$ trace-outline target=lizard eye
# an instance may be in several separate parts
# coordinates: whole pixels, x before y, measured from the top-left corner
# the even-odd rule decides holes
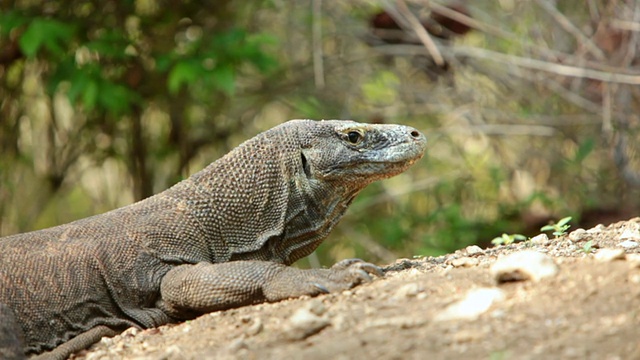
[[[357,144],[361,141],[363,137],[362,134],[356,131],[349,131],[347,134],[347,138],[349,142],[353,144]]]

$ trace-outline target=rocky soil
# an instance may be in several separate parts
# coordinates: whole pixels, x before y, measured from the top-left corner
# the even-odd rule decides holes
[[[579,229],[555,240],[540,236],[528,241],[486,249],[470,247],[445,256],[399,260],[387,266],[385,277],[345,292],[310,298],[294,299],[272,304],[263,304],[209,314],[188,322],[143,331],[131,329],[114,338],[106,338],[86,352],[76,355],[77,359],[426,359],[640,359],[640,217],[628,221],[586,230]]]

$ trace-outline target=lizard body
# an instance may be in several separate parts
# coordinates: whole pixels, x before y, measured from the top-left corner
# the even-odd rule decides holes
[[[324,121],[292,120],[269,130],[245,142],[201,171],[161,193],[131,205],[64,225],[0,238],[0,357],[15,358],[40,354],[42,358],[63,359],[106,336],[112,336],[130,327],[148,328],[195,317],[204,313],[261,302],[342,290],[370,280],[369,274],[379,274],[379,267],[357,260],[344,260],[328,269],[299,269],[287,266],[314,251],[342,216],[357,193],[373,181],[393,176],[405,170],[423,155],[426,145],[425,137],[415,129],[399,125],[372,125],[340,120]]]

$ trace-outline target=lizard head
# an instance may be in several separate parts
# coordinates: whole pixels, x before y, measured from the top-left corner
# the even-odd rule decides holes
[[[333,182],[344,182],[347,187],[362,188],[371,182],[393,176],[402,172],[423,156],[426,146],[426,138],[422,133],[411,127],[401,125],[381,124],[367,124],[341,120],[332,120],[328,121],[308,121],[308,126],[300,126],[301,150],[301,164],[307,177],[311,177]]]

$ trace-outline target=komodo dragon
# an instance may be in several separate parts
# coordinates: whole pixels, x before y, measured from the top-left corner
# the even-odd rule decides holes
[[[39,354],[41,358],[62,359],[97,342],[102,336],[113,336],[130,327],[148,328],[192,318],[205,313],[262,302],[343,290],[371,280],[370,274],[381,274],[378,266],[355,259],[343,260],[328,269],[300,269],[287,266],[314,251],[342,216],[356,194],[371,182],[401,173],[422,156],[426,146],[425,136],[413,128],[399,125],[373,125],[341,120],[322,121],[292,120],[268,130],[245,142],[201,171],[161,193],[131,205],[64,225],[0,239],[0,358],[17,358]]]

